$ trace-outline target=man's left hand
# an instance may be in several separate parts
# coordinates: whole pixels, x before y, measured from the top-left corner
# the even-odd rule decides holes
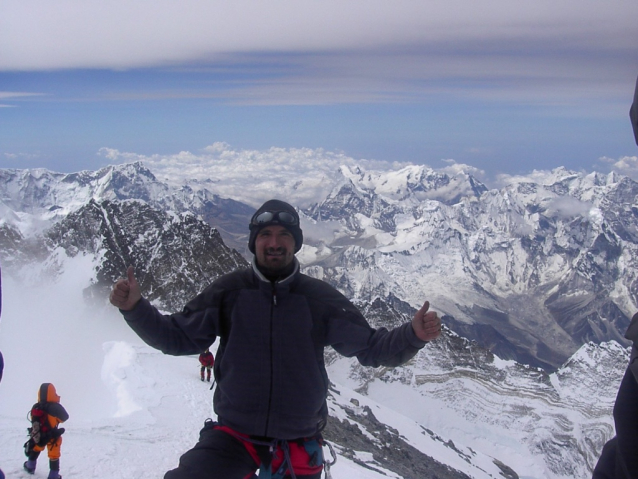
[[[412,326],[417,337],[423,341],[431,341],[438,338],[441,332],[441,321],[436,312],[432,311],[429,311],[429,301],[426,301],[418,312],[415,315],[412,321]]]

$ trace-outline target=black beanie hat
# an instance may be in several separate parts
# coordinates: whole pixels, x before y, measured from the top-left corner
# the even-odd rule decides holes
[[[303,234],[299,224],[299,216],[294,208],[289,204],[279,200],[273,199],[264,203],[254,214],[251,219],[249,226],[250,233],[248,246],[251,253],[255,254],[255,243],[256,237],[259,231],[266,226],[277,225],[283,226],[290,231],[295,241],[295,253],[299,251],[303,243]],[[277,215],[276,215],[269,221],[258,224],[253,224],[254,218],[265,212],[269,212],[273,213],[284,212],[288,213],[294,217],[296,221],[293,225],[280,222]]]

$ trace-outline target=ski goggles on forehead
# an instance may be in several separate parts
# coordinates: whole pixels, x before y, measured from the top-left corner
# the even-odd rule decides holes
[[[297,226],[299,223],[297,218],[291,214],[285,211],[271,212],[266,211],[259,214],[253,217],[250,224],[257,226],[262,225],[268,223],[275,223],[292,226]]]

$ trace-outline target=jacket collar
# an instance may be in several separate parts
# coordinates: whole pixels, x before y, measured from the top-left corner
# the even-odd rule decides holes
[[[293,281],[300,269],[300,265],[296,257],[293,257],[294,265],[293,271],[290,275],[275,282],[275,285],[287,286]],[[257,265],[255,257],[253,257],[252,263],[252,267],[253,271],[260,281],[270,284],[271,282],[268,278],[267,279],[259,269]]]

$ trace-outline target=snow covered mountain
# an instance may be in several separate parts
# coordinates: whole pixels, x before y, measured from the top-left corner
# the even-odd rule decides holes
[[[469,176],[461,175],[452,178],[415,168],[375,175],[351,170],[329,196],[308,210],[313,221],[334,220],[340,227],[332,242],[320,245],[324,252],[311,261],[325,278],[363,300],[394,295],[415,306],[425,294],[437,308],[447,314],[445,322],[452,329],[505,357],[551,369],[561,364],[583,344],[611,340],[624,341],[622,337],[636,305],[636,199],[638,183],[619,176],[580,175],[559,169],[535,181],[521,179],[499,190],[487,190]]]
[[[40,170],[0,170],[0,197],[3,221],[0,227],[0,244],[13,254],[0,259],[11,262],[46,254],[32,235],[85,206],[90,202],[139,200],[160,211],[174,215],[193,214],[218,230],[227,245],[246,257],[246,223],[255,206],[242,202],[247,194],[300,200],[306,243],[299,256],[308,273],[326,279],[352,298],[363,302],[399,300],[416,309],[426,297],[445,317],[445,323],[453,330],[504,357],[552,371],[585,343],[615,340],[627,346],[623,334],[633,313],[638,308],[636,254],[638,238],[638,184],[625,176],[576,173],[560,169],[524,178],[513,178],[502,189],[489,189],[460,166],[450,172],[412,165],[386,171],[366,171],[358,166],[341,166],[329,177],[322,171],[320,190],[311,176],[290,182],[292,165],[256,181],[257,173],[246,174],[247,183],[240,187],[235,176],[236,196],[227,199],[218,194],[224,179],[200,166],[191,166],[193,178],[187,181],[160,180],[142,163],[134,163],[66,175]],[[298,192],[305,188],[318,191],[314,201]],[[216,180],[196,179],[209,176]]]
[[[4,275],[21,288],[43,288],[69,280],[69,264],[83,264],[77,283],[83,303],[102,313],[108,290],[127,264],[135,264],[145,294],[164,310],[175,310],[217,276],[245,264],[247,223],[254,207],[272,196],[299,202],[306,244],[298,255],[307,273],[328,280],[356,302],[374,324],[389,327],[407,319],[425,298],[444,314],[445,334],[403,368],[369,370],[342,358],[329,356],[334,419],[329,430],[341,456],[392,477],[426,477],[434,461],[442,465],[432,477],[588,477],[603,444],[614,433],[610,410],[628,357],[622,335],[636,306],[636,183],[626,177],[577,174],[560,169],[513,180],[505,187],[490,190],[463,168],[443,172],[412,165],[388,171],[368,171],[352,165],[321,173],[321,182],[310,176],[291,183],[289,170],[272,174],[228,197],[222,179],[180,181],[159,178],[140,162],[67,175],[40,170],[0,170],[0,258]],[[3,311],[1,345],[6,350],[6,319]],[[303,186],[313,185],[318,194],[311,198]],[[136,343],[127,333],[117,332],[129,343]],[[92,363],[106,360],[103,352]]]

